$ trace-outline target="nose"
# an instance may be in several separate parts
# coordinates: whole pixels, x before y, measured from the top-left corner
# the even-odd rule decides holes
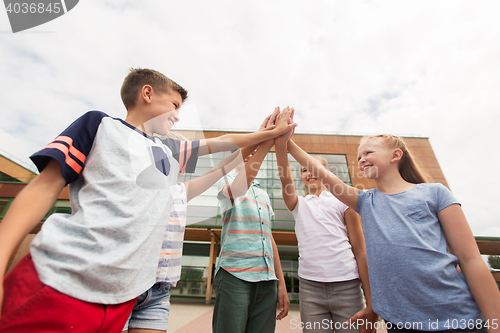
[[[180,119],[179,114],[179,110],[178,109],[176,110],[175,111],[173,115],[174,117],[174,122],[178,122]]]
[[[365,161],[364,158],[360,158],[358,161],[358,169],[361,169]]]

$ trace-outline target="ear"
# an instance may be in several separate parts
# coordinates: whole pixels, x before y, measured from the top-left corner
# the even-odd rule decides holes
[[[148,104],[151,103],[151,99],[153,94],[153,90],[152,86],[148,85],[144,85],[141,90],[140,97],[144,102]]]
[[[403,157],[403,153],[401,149],[398,148],[393,151],[391,158],[391,163],[398,162]]]

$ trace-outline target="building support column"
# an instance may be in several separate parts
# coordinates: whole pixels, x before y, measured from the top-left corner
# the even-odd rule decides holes
[[[212,295],[213,285],[214,275],[213,277],[214,272],[214,268],[217,256],[218,241],[219,240],[217,236],[211,229],[206,229],[210,232],[211,236],[211,239],[209,259],[208,273],[207,282],[206,296],[205,299],[206,303],[210,303]]]

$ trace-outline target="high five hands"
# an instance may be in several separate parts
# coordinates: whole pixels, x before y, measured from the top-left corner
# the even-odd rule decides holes
[[[278,107],[275,108],[275,112],[277,112],[284,115],[288,115],[287,121],[289,125],[294,124],[295,124],[292,128],[283,134],[275,138],[275,144],[286,145],[286,144],[290,139],[293,136],[296,125],[296,124],[293,119],[295,110],[293,110],[295,109],[288,106],[285,108],[280,112],[280,108]]]
[[[282,110],[280,110],[280,107],[275,107],[273,113],[266,117],[264,121],[260,126],[259,131],[271,130],[276,129],[281,133],[281,136],[286,135],[288,136],[288,139],[293,135],[295,127],[297,126],[297,123],[294,123],[293,119],[294,115],[294,109],[288,106]]]

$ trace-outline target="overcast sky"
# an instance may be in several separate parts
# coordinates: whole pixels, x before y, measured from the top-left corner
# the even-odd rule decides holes
[[[29,164],[28,156],[48,143],[76,118],[88,110],[97,109],[116,117],[125,118],[125,111],[118,92],[129,67],[155,68],[189,89],[190,97],[183,114],[196,116],[182,117],[178,127],[201,127],[205,129],[257,129],[263,119],[276,105],[296,107],[297,133],[312,132],[365,134],[382,133],[428,137],[450,187],[461,203],[475,235],[500,237],[499,175],[494,166],[500,164],[498,128],[500,124],[500,2],[496,0],[482,1],[347,1],[174,1],[162,0],[120,1],[84,0],[66,14],[52,21],[24,32],[12,34],[6,10],[0,10],[0,152]]]

